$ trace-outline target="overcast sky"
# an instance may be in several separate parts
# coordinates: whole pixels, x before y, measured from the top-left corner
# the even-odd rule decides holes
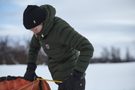
[[[4,36],[8,36],[12,38],[16,38],[17,36],[17,39],[29,38],[29,40],[32,34],[32,33],[24,28],[22,22],[23,12],[25,8],[26,8],[28,4],[37,4],[35,5],[49,4],[53,5],[56,9],[57,12],[56,15],[64,19],[71,25],[75,28],[76,32],[77,31],[89,39],[92,44],[94,45],[95,49],[95,55],[99,55],[102,50],[100,49],[103,47],[110,47],[112,46],[119,47],[122,49],[126,49],[124,48],[128,47],[132,50],[132,54],[134,50],[135,51],[135,6],[135,0],[56,0],[6,0],[0,0],[0,37]]]

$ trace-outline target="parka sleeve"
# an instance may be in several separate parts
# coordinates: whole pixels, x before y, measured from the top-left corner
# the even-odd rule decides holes
[[[85,72],[89,64],[90,60],[93,55],[94,49],[92,45],[89,41],[88,39],[87,39],[83,36],[77,32],[72,28],[71,27],[67,27],[65,28],[61,31],[60,38],[61,43],[62,43],[71,47],[72,48],[76,49],[76,50],[80,51],[80,53],[75,69],[81,72]]]
[[[31,40],[30,45],[30,46],[28,54],[28,63],[36,63],[37,57],[38,57],[38,53],[40,49],[41,46],[40,45],[39,41],[35,36],[34,34]]]

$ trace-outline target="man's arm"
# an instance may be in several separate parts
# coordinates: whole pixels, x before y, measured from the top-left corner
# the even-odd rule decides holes
[[[38,39],[34,36],[36,35],[33,35],[30,45],[29,54],[28,55],[28,59],[26,73],[24,74],[24,78],[27,80],[31,81],[35,80],[38,76],[36,75],[35,71],[37,67],[36,62],[39,50],[40,50],[40,45]]]
[[[85,72],[89,64],[89,62],[91,58],[93,55],[93,53],[94,49],[92,45],[88,40],[89,39],[87,39],[83,36],[77,32],[72,28],[70,27],[68,27],[66,28],[60,32],[62,34],[58,36],[60,36],[60,42],[69,46],[81,52],[80,53],[75,69],[76,70],[81,72]]]

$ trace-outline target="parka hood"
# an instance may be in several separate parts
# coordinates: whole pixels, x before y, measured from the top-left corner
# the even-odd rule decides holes
[[[41,8],[42,10],[43,8],[43,12],[44,10],[47,14],[47,16],[44,22],[43,23],[43,29],[40,34],[42,36],[40,37],[45,37],[49,32],[52,26],[53,26],[53,22],[56,12],[55,8],[53,6],[49,5],[44,5],[40,6]]]

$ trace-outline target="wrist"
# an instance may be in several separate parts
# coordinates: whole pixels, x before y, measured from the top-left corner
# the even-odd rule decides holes
[[[73,70],[73,71],[72,75],[77,78],[80,78],[81,79],[85,77],[85,73],[81,72],[77,70]]]
[[[30,70],[35,71],[37,67],[38,66],[34,63],[28,63],[27,66],[27,70],[29,70],[32,71]]]

